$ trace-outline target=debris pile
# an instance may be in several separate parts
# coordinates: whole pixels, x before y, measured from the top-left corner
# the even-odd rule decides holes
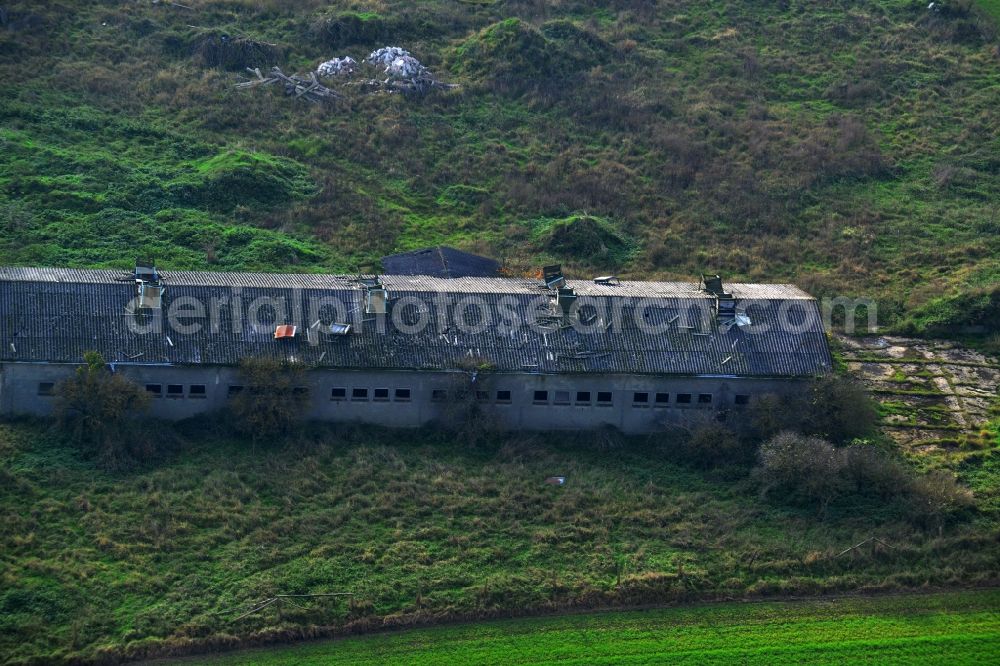
[[[315,74],[311,72],[308,79],[295,75],[289,76],[284,74],[280,68],[274,66],[270,73],[270,77],[264,78],[259,68],[247,69],[258,78],[237,84],[236,88],[252,88],[269,85],[276,83],[283,83],[286,95],[316,103],[333,100],[339,96],[336,92],[320,84]]]
[[[334,79],[350,79],[364,67],[370,68],[366,80],[346,82],[342,85],[360,86],[367,91],[399,92],[425,94],[433,89],[452,89],[458,85],[443,83],[437,80],[426,66],[401,47],[387,46],[374,51],[360,64],[349,56],[337,57],[320,63],[314,73],[310,73],[308,78],[286,75],[277,67],[272,68],[270,78],[264,77],[257,68],[246,68],[258,78],[236,84],[238,88],[251,88],[284,81],[286,94],[316,102],[341,97],[337,92],[319,83],[317,76]],[[371,76],[377,76],[375,68],[381,68],[386,76],[382,81]]]
[[[323,77],[331,77],[341,75],[352,75],[356,70],[358,66],[358,62],[349,56],[334,58],[324,62],[319,65],[316,70],[317,75]]]
[[[426,68],[414,57],[407,55],[395,59],[385,68],[384,72],[394,78],[415,78],[421,76],[427,72]]]
[[[364,61],[376,65],[390,66],[396,58],[413,57],[408,51],[400,47],[390,46],[386,46],[372,52]]]
[[[372,64],[385,65],[384,72],[388,77],[381,84],[390,91],[397,91],[424,94],[433,89],[447,89],[458,87],[454,84],[446,84],[438,81],[424,65],[407,51],[399,47],[393,47],[387,46],[372,52],[365,61]]]

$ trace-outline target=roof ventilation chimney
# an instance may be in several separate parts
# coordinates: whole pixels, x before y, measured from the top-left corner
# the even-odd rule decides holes
[[[165,290],[155,266],[150,262],[136,261],[134,276],[139,301],[138,308],[161,309],[162,303],[162,297]]]
[[[703,290],[708,292],[714,296],[716,301],[715,308],[717,319],[723,322],[731,322],[737,317],[736,300],[732,294],[725,292],[721,277],[718,275],[711,276],[703,274],[702,276]]]
[[[365,314],[385,314],[387,309],[388,292],[381,282],[377,275],[373,278],[367,278],[360,280],[366,291],[365,300]]]
[[[569,316],[573,305],[577,299],[574,289],[569,287],[560,287],[558,290],[557,303],[563,316],[567,317]]]
[[[723,288],[722,278],[718,275],[708,275],[702,274],[702,280],[703,290],[708,292],[716,296],[722,296],[731,297],[731,295],[726,293]]]
[[[551,265],[543,267],[543,280],[547,288],[552,289],[558,289],[565,286],[566,282],[565,278],[562,273],[561,265]]]

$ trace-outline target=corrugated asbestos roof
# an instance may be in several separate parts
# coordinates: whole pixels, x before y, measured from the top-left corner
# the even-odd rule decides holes
[[[494,278],[446,278],[389,275],[380,277],[391,298],[386,317],[364,314],[365,288],[350,276],[244,273],[162,272],[166,288],[161,315],[138,319],[125,309],[136,293],[130,273],[124,271],[35,268],[0,268],[0,361],[79,362],[85,350],[98,350],[109,362],[151,364],[234,364],[247,355],[290,358],[321,367],[363,369],[448,369],[481,358],[508,372],[766,376],[807,376],[830,369],[831,360],[816,301],[792,285],[726,284],[753,322],[747,329],[721,326],[707,314],[714,301],[693,283],[625,281],[616,286],[569,280],[579,298],[583,332],[558,319],[549,293],[537,280]],[[203,304],[204,312],[178,320],[201,329],[187,333],[169,325],[167,314],[194,300]],[[352,323],[351,333],[334,337],[316,333],[334,322]],[[274,340],[277,324],[298,324],[300,333],[293,339]],[[232,304],[238,301],[244,316],[256,307],[261,315],[258,323],[234,314]],[[269,299],[285,303],[281,315],[265,304]],[[346,307],[339,314],[330,299],[338,299]],[[441,315],[442,300],[451,301],[445,318]],[[512,325],[512,321],[535,321],[535,326]],[[135,332],[136,324],[152,328],[151,332]],[[430,323],[421,328],[422,316]]]

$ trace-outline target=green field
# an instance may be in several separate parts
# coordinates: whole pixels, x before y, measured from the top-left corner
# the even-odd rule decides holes
[[[712,605],[699,607],[503,621],[433,628],[181,660],[173,663],[221,666],[240,664],[278,665],[362,664],[631,664],[674,663],[835,664],[874,662],[882,664],[987,664],[1000,657],[1000,592],[988,591],[879,598],[849,598],[827,601],[775,602]]]

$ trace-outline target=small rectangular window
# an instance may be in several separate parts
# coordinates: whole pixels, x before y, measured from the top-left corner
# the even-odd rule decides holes
[[[162,384],[146,384],[145,387],[146,391],[152,396],[150,397],[159,398],[162,396]]]
[[[167,398],[182,398],[184,394],[184,385],[167,384]]]
[[[380,402],[385,402],[389,401],[389,388],[375,388],[373,392],[373,400]]]
[[[447,399],[447,390],[443,389],[432,389],[432,402],[445,402]]]
[[[353,388],[351,393],[351,397],[352,401],[368,401],[368,388]]]
[[[207,394],[206,385],[189,385],[189,398],[206,398]]]
[[[666,406],[669,402],[669,393],[661,392],[657,392],[655,395],[655,406]]]
[[[698,404],[711,404],[713,399],[713,394],[708,394],[702,393],[698,395]]]
[[[331,400],[336,401],[341,401],[346,400],[347,396],[347,389],[344,387],[335,387],[331,389]]]
[[[692,401],[692,395],[685,393],[678,393],[676,396],[676,403],[681,404],[690,404]]]
[[[507,404],[511,403],[511,390],[498,390],[496,393],[496,403]]]
[[[394,390],[394,400],[398,402],[407,402],[411,400],[411,390],[408,388],[398,388]]]
[[[554,394],[553,403],[556,405],[569,405],[571,401],[570,400],[570,395],[571,395],[569,391],[555,391]]]
[[[54,395],[54,382],[40,382],[38,385],[38,395],[43,396],[50,396]]]
[[[476,401],[479,402],[484,403],[489,401],[489,391],[485,391],[477,390],[475,394]]]
[[[633,397],[633,406],[640,407],[647,407],[649,404],[649,392],[634,392]]]
[[[736,394],[734,398],[734,403],[737,405],[749,405],[749,395],[743,394]]]
[[[577,391],[576,394],[576,399],[575,401],[577,405],[589,405],[591,402],[591,391]]]
[[[537,390],[533,392],[533,400],[534,404],[548,404],[548,391],[542,390]]]
[[[244,386],[240,385],[229,385],[227,391],[227,397],[232,398],[237,395],[244,390]]]
[[[606,406],[611,405],[613,400],[612,392],[604,391],[598,391],[597,394],[597,402],[599,405]]]

